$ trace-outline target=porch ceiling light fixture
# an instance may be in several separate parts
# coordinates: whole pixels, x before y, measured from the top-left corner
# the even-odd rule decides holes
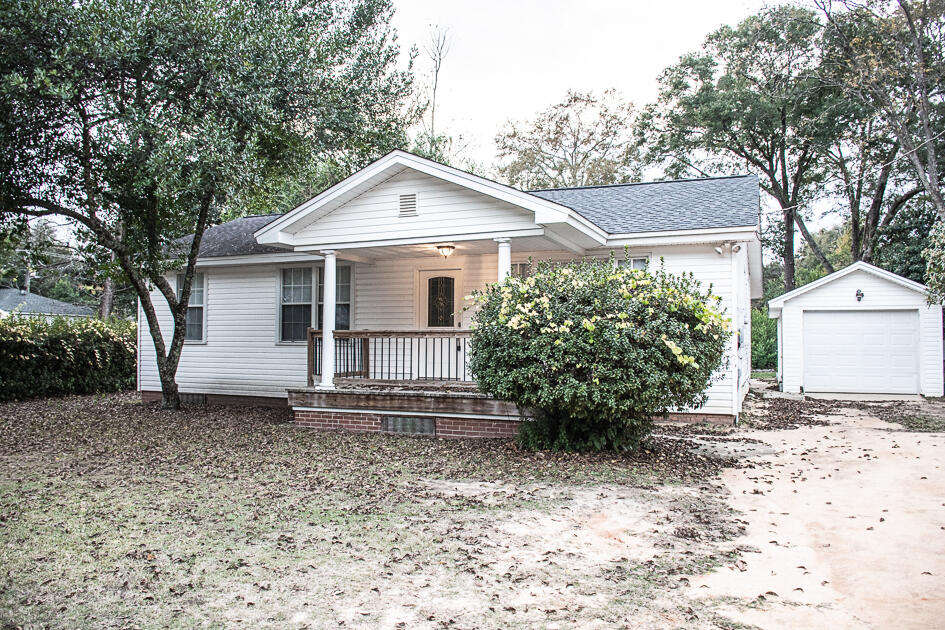
[[[435,246],[438,252],[445,258],[446,258],[454,252],[455,246],[451,244],[439,244]]]

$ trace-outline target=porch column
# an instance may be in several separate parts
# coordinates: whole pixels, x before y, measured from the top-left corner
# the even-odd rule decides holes
[[[319,252],[324,256],[323,288],[322,341],[322,374],[319,388],[326,389],[334,389],[333,381],[335,362],[335,347],[333,334],[335,327],[336,301],[336,255],[333,249]]]
[[[501,282],[511,274],[511,255],[510,238],[496,238],[495,240],[498,244],[498,282]]]

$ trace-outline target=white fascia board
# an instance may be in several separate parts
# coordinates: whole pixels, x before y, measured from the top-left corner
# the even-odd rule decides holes
[[[199,268],[203,268],[220,266],[280,263],[301,262],[316,262],[322,260],[322,256],[315,255],[308,253],[290,252],[281,253],[259,254],[218,257],[212,257],[198,258],[195,265]]]
[[[631,247],[661,245],[706,243],[747,242],[757,239],[757,226],[745,226],[743,227],[719,228],[654,232],[646,232],[631,234],[621,234],[611,235],[606,242],[606,247],[622,247],[626,245]]]
[[[352,241],[328,243],[312,243],[308,244],[302,243],[296,245],[296,252],[316,251],[330,249],[337,250],[405,245],[425,244],[450,241],[461,241],[488,240],[496,238],[507,238],[544,236],[546,231],[542,228],[538,227],[533,229],[515,230],[477,233],[447,234],[436,236],[428,236],[405,238],[365,241]]]
[[[798,296],[846,276],[856,271],[863,271],[922,294],[927,294],[928,290],[926,286],[862,261],[859,261],[845,268],[782,295],[769,301],[769,311],[772,306],[779,309],[783,306],[785,302]]]
[[[760,299],[763,295],[763,255],[761,242],[757,237],[747,242],[748,251],[747,256],[750,287],[749,299]]]

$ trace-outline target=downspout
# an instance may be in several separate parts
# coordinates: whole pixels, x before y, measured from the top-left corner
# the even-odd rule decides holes
[[[140,296],[137,300],[137,304],[136,339],[136,389],[139,393],[142,391],[141,380],[141,307]]]

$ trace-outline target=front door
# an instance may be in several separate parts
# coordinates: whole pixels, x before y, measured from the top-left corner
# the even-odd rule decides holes
[[[425,270],[419,272],[419,298],[418,323],[420,328],[426,330],[428,335],[417,339],[416,356],[417,378],[422,379],[450,380],[460,378],[466,371],[466,353],[462,341],[450,336],[451,331],[462,327],[462,274],[460,270]]]
[[[461,309],[462,275],[460,270],[430,270],[420,271],[419,284],[420,295],[419,322],[419,328],[430,329],[456,328],[462,325],[462,316]]]

